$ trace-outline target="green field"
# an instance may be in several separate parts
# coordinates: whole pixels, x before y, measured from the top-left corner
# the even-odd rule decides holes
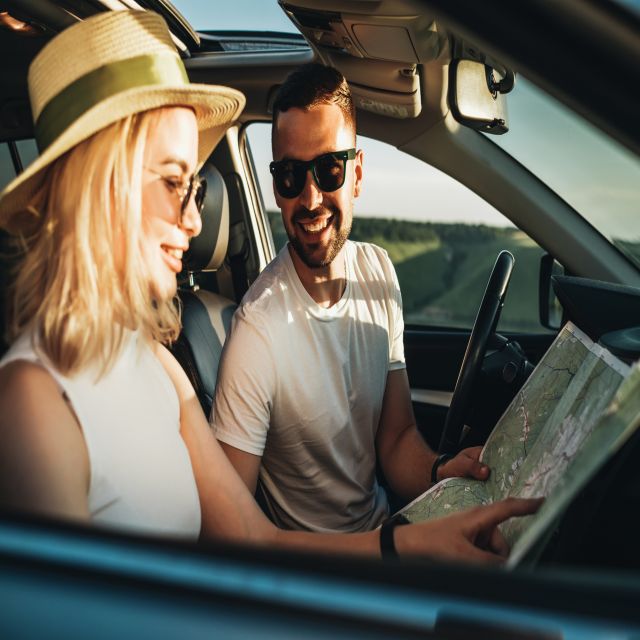
[[[543,251],[522,232],[516,229],[491,227],[479,225],[426,223],[358,217],[354,219],[351,239],[374,243],[386,249],[395,265],[402,293],[406,324],[424,324],[438,326],[470,327],[476,315],[491,269],[500,250],[509,250],[517,259],[500,324],[501,330],[528,331],[542,331],[538,318],[538,288],[539,264]],[[277,249],[284,245],[286,239],[279,212],[268,212]]]

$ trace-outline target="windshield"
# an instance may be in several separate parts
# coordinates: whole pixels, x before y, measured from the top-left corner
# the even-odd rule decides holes
[[[234,31],[238,30],[251,31],[299,33],[275,0],[268,1],[262,0],[237,0],[227,3],[215,3],[215,11],[212,3],[198,0],[172,0],[172,3],[187,20],[196,31]]]
[[[640,267],[640,217],[638,213],[640,198],[640,159],[519,75],[514,90],[507,97],[509,116],[509,132],[501,136],[488,136],[490,140],[500,146],[542,180],[624,253],[636,266]]]

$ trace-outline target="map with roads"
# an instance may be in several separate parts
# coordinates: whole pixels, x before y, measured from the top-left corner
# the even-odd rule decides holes
[[[618,447],[625,441],[640,422],[640,369],[637,365],[632,369],[588,337],[572,324],[567,323],[498,422],[482,451],[481,458],[492,470],[487,482],[452,477],[437,484],[404,508],[401,512],[412,522],[435,518],[481,504],[485,504],[511,496],[524,497],[546,496],[546,501],[535,516],[513,519],[503,524],[501,530],[512,548],[509,564],[517,564],[548,529],[574,496]]]

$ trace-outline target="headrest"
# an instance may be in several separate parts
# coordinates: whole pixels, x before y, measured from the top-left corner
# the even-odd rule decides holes
[[[214,271],[221,266],[226,255],[229,235],[229,210],[227,190],[222,175],[213,165],[206,163],[198,174],[207,181],[207,189],[202,214],[202,231],[198,236],[191,240],[189,249],[184,255],[183,259],[184,269],[189,272]]]

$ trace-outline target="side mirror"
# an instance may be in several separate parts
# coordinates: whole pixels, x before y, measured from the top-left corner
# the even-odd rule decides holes
[[[507,69],[502,75],[486,64],[466,59],[456,59],[451,62],[449,76],[449,103],[452,114],[457,121],[466,126],[488,133],[499,135],[508,132],[507,108],[505,94],[512,90],[515,82],[515,75],[512,71]]]
[[[539,311],[540,323],[545,327],[556,331],[559,330],[563,322],[563,309],[553,290],[552,283],[552,277],[556,275],[564,275],[564,268],[550,254],[546,254],[541,257],[540,265],[539,288]]]

